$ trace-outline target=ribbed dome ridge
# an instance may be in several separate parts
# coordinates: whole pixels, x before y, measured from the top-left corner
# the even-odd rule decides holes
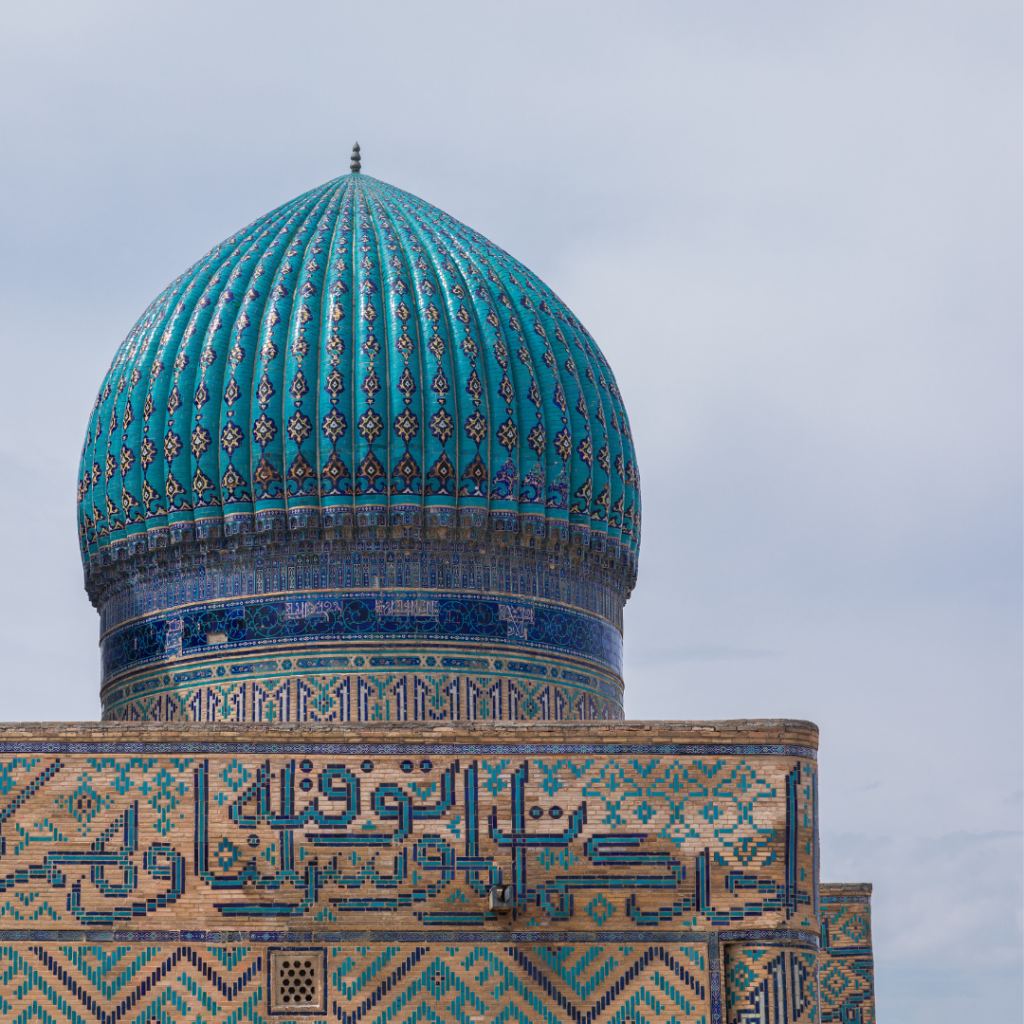
[[[341,538],[355,531],[508,531],[555,538],[604,553],[632,585],[640,536],[639,479],[628,420],[613,374],[592,338],[558,297],[525,267],[476,232],[411,195],[366,175],[351,174],[330,182],[274,210],[214,248],[156,298],[120,346],[96,399],[84,445],[78,489],[80,536],[87,583],[95,601],[103,588],[101,567],[136,553],[212,537],[272,531],[323,530]]]

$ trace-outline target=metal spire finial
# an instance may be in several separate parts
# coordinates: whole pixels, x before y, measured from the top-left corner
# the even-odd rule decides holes
[[[352,173],[360,173],[361,169],[360,148],[359,144],[357,141],[353,146],[350,164],[350,169]]]

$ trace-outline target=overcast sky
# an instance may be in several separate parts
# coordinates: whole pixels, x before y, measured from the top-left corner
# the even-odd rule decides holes
[[[346,171],[352,141],[363,144],[363,170],[436,204],[511,251],[555,289],[594,334],[614,368],[631,417],[642,472],[644,528],[639,585],[626,610],[627,714],[639,718],[802,717],[821,726],[823,881],[873,881],[878,1009],[883,1022],[1021,1021],[1021,308],[1021,5],[983,0],[869,3],[320,3],[5,3],[0,7],[0,442],[4,658],[5,719],[98,718],[97,618],[82,589],[74,513],[75,472],[88,412],[116,347],[157,291],[224,236],[299,193]]]

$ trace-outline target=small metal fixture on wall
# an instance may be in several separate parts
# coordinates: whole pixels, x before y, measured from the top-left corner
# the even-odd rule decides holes
[[[511,911],[515,907],[513,890],[511,886],[506,885],[502,886],[492,886],[488,891],[488,910],[504,913]]]

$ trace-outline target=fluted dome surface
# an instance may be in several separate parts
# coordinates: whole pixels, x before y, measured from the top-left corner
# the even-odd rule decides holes
[[[87,590],[100,612],[103,717],[160,721],[372,721],[622,717],[622,610],[635,581],[640,521],[638,478],[627,418],[613,375],[592,339],[562,302],[524,266],[466,226],[420,200],[373,178],[353,172],[282,206],[217,246],[158,296],[118,349],[88,424],[79,484],[80,529]]]
[[[503,250],[435,207],[372,177],[350,173],[285,204],[218,245],[160,294],[121,344],[99,393],[86,434],[79,484],[79,524],[88,587],[99,603],[105,585],[100,567],[127,555],[202,538],[271,530],[473,527],[559,537],[606,553],[632,585],[640,526],[639,482],[626,413],[610,367],[586,330],[550,289]]]

